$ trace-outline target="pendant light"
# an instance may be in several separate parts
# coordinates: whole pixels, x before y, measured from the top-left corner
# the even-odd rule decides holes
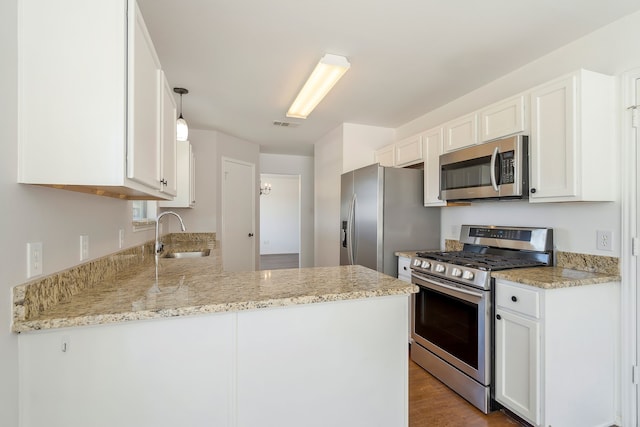
[[[180,94],[180,114],[177,120],[177,141],[188,141],[188,127],[187,123],[184,119],[182,113],[182,95],[188,94],[188,90],[184,88],[173,88],[174,92]]]

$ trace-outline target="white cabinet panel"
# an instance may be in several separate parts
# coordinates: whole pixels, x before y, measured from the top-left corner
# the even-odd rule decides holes
[[[423,133],[422,137],[424,148],[424,206],[445,206],[447,202],[440,199],[440,173],[439,158],[443,151],[443,129],[439,127]]]
[[[386,146],[381,149],[377,150],[374,154],[374,163],[378,163],[382,166],[390,167],[394,167],[396,164],[396,159],[395,144],[391,144],[393,145]]]
[[[422,139],[419,135],[397,142],[395,145],[396,149],[395,164],[397,166],[404,166],[421,162],[423,159],[423,152]]]
[[[527,122],[525,112],[525,96],[521,95],[516,97],[496,103],[479,112],[480,122],[480,142],[486,142],[498,138],[525,131]]]
[[[20,360],[20,397],[21,427],[125,427],[156,426],[162,427],[187,426],[232,426],[233,372],[235,357],[234,337],[235,331],[235,314],[226,313],[217,315],[158,320],[92,327],[69,328],[22,334],[19,338]]]
[[[444,152],[452,151],[476,144],[478,142],[477,131],[477,113],[473,113],[453,120],[443,125],[444,131]]]
[[[411,258],[402,256],[398,256],[398,279],[402,280],[406,282],[411,282],[411,275],[410,264]]]
[[[540,419],[539,404],[540,340],[540,322],[497,308],[496,312],[495,357],[496,400],[526,419],[537,425]]]
[[[238,402],[237,427],[274,426],[282,427],[371,426],[408,426],[407,408],[408,366],[407,342],[408,296],[387,298],[374,298],[323,304],[312,304],[275,310],[259,310],[238,313]]]
[[[178,207],[187,208],[195,206],[195,158],[193,153],[191,144],[187,141],[177,141],[177,195],[173,201],[160,201],[158,206],[165,207]]]
[[[176,196],[178,187],[177,168],[177,152],[176,127],[177,107],[173,96],[173,92],[164,74],[164,72],[160,71],[161,77],[160,82],[161,86],[160,90],[161,96],[160,122],[161,130],[160,136],[161,156],[160,191],[171,196]]]
[[[530,202],[589,201],[612,201],[616,198],[614,169],[616,149],[611,146],[615,141],[614,77],[582,70],[534,89],[531,93],[530,180]]]

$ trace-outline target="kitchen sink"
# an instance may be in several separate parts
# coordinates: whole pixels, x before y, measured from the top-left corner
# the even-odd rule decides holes
[[[204,250],[193,251],[173,252],[169,252],[163,255],[162,254],[162,258],[174,258],[178,259],[187,258],[192,258],[205,257],[210,255],[211,249],[206,249]]]

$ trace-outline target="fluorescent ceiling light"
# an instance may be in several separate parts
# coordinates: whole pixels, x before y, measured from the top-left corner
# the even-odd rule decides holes
[[[307,117],[349,68],[350,64],[346,57],[330,54],[325,54],[317,65],[291,106],[286,114],[287,117],[306,119]]]

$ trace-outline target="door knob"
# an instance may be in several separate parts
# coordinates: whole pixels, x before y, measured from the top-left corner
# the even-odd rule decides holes
[[[254,233],[250,233],[249,232],[248,237],[253,237],[254,235]]]

